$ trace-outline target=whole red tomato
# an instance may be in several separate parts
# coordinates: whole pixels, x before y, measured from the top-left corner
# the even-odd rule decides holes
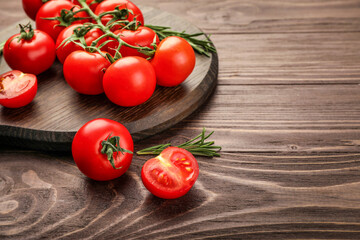
[[[115,10],[116,7],[119,7],[120,10],[126,8],[132,11],[133,13],[134,14],[129,13],[129,15],[126,20],[130,21],[134,20],[134,17],[136,17],[136,20],[140,22],[142,26],[143,24],[144,26],[144,19],[143,15],[141,11],[135,4],[128,0],[105,0],[98,5],[95,10],[95,14],[98,15],[102,13]],[[106,15],[101,18],[102,23],[105,25],[114,17],[111,15]],[[114,28],[111,30],[115,30],[119,28]]]
[[[144,186],[153,194],[158,197],[166,199],[171,199],[178,198],[186,194],[194,184],[198,177],[199,173],[199,166],[194,156],[189,152],[187,150],[175,147],[168,147],[162,151],[160,155],[147,161],[142,167],[141,176]]]
[[[122,40],[131,45],[135,46],[148,47],[153,49],[154,47],[150,45],[153,43],[155,38],[156,43],[158,45],[159,39],[156,33],[151,29],[147,27],[141,26],[135,30],[123,29],[114,31],[115,34],[119,36]],[[136,49],[122,45],[119,52],[121,53],[122,57],[131,56],[139,56],[145,58],[149,57],[142,53],[141,53]],[[119,45],[117,41],[113,41],[108,44],[108,52],[114,56],[115,56],[115,50]]]
[[[135,56],[131,56],[122,58],[111,64],[109,68],[107,69],[103,78],[103,85],[105,93],[109,100],[118,105],[126,107],[136,106],[143,103],[151,97],[156,87],[156,79],[154,70],[150,63],[146,59]]]
[[[89,16],[84,12],[80,12],[73,16],[73,18],[68,19],[68,17],[61,18],[61,20],[49,20],[44,18],[51,18],[60,17],[62,9],[68,10],[73,9],[74,12],[80,9],[78,6],[66,0],[52,0],[42,5],[38,12],[36,16],[36,25],[37,29],[41,30],[47,33],[56,41],[57,37],[62,30],[74,23],[82,23],[90,21],[89,19],[85,19],[73,21],[75,17],[76,18],[84,18]]]
[[[32,30],[30,25],[27,25],[22,29],[23,33],[27,35],[27,37],[21,38],[21,34],[14,35],[7,40],[4,46],[3,52],[5,60],[9,66],[13,69],[19,70],[26,73],[31,73],[36,75],[41,73],[50,68],[53,63],[55,59],[55,45],[53,39],[49,35],[44,32],[40,30]],[[29,29],[25,30],[25,27],[29,27]]]
[[[36,16],[37,13],[40,8],[44,3],[42,0],[22,0],[22,5],[24,10],[27,15],[28,16],[33,20],[35,20]]]
[[[72,35],[75,29],[80,27],[84,25],[81,24],[73,24],[61,31],[58,37],[57,38],[55,46],[56,50],[56,53],[57,57],[62,64],[65,60],[68,55],[73,52],[77,50],[82,50],[84,49],[80,46],[72,42],[67,43],[60,46],[60,45],[64,40]],[[104,34],[101,30],[97,28],[93,28],[88,32],[84,35],[85,42],[87,46],[90,46],[92,42]],[[104,38],[100,40],[96,46],[97,47],[107,40],[108,39]],[[101,50],[106,51],[105,45]]]
[[[190,75],[193,70],[195,66],[196,59],[194,51],[190,44],[184,39],[176,36],[171,36],[162,40],[158,46],[154,56],[151,63],[155,70],[157,80],[157,84],[161,86],[170,87],[176,86],[180,84]]]
[[[76,91],[82,94],[93,95],[100,94],[104,92],[103,87],[103,77],[106,69],[110,66],[110,62],[98,53],[99,52],[91,53],[82,50],[78,50],[71,53],[66,59],[63,66],[63,72],[65,79],[70,86]]]
[[[79,129],[74,138],[72,144],[72,153],[74,161],[81,172],[89,178],[100,181],[105,181],[117,178],[127,171],[132,161],[133,154],[125,151],[126,150],[132,152],[133,150],[133,140],[128,130],[121,124],[115,121],[108,119],[100,118],[89,121]],[[111,148],[110,144],[115,146],[117,149]],[[119,151],[119,147],[125,150],[123,152]]]
[[[36,94],[37,90],[37,79],[35,75],[31,74],[25,74],[17,70],[13,70],[0,75],[0,105],[10,108],[17,108],[22,107],[30,103],[34,98]]]

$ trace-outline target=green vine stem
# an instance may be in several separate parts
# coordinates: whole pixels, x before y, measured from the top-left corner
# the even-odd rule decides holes
[[[117,35],[110,31],[110,30],[113,25],[114,24],[110,24],[106,26],[105,27],[101,21],[101,16],[103,16],[110,13],[108,12],[106,12],[99,16],[96,15],[90,8],[87,4],[85,0],[79,0],[80,5],[81,3],[82,9],[80,10],[86,11],[90,17],[94,19],[96,21],[96,25],[95,23],[94,26],[99,28],[100,29],[105,33],[102,37],[107,37],[112,38],[120,43],[116,51],[117,55],[116,53],[115,59],[109,59],[111,55],[107,55],[108,60],[111,62],[121,57],[119,50],[122,45],[145,52],[150,52],[150,53],[154,50],[148,47],[134,46],[125,42]],[[95,44],[92,44],[92,46],[96,46],[97,42],[101,40],[96,39],[98,40],[95,40]],[[123,12],[117,8],[115,11],[114,11],[109,12],[112,13],[118,11]]]
[[[117,35],[111,32],[110,30],[113,26],[121,24],[127,25],[131,25],[132,23],[128,21],[120,21],[112,22],[106,26],[103,25],[101,21],[101,16],[108,14],[120,14],[119,11],[126,15],[123,9],[119,10],[119,9],[112,11],[104,13],[100,16],[95,15],[95,14],[86,3],[86,0],[78,0],[82,7],[83,8],[75,12],[64,12],[63,14],[68,14],[72,16],[81,11],[87,12],[90,17],[96,21],[96,27],[100,28],[104,33],[105,37],[109,37],[119,42],[119,46],[116,50],[116,54],[115,59],[112,59],[113,61],[121,57],[119,50],[122,45],[132,48],[136,49],[141,52],[151,57],[154,53],[153,49],[147,47],[135,46],[129,44],[124,41]],[[208,39],[210,37],[203,33],[189,34],[185,32],[181,32],[173,31],[170,27],[151,25],[144,25],[155,31],[161,41],[163,39],[169,36],[178,36],[183,38],[188,41],[195,51],[201,54],[205,55],[209,57],[211,52],[216,52],[215,48],[209,40],[204,40],[194,38],[203,35]],[[0,44],[0,56],[3,52],[3,48],[6,41]],[[99,40],[94,40],[97,42],[89,47],[94,48]],[[136,20],[135,21],[135,25],[138,26]],[[83,46],[84,48],[87,46]]]
[[[86,0],[78,0],[82,7],[79,11],[83,11],[87,12],[89,16],[95,20],[97,27],[103,31],[105,36],[113,39],[119,42],[119,46],[115,51],[116,53],[115,60],[121,57],[119,50],[122,45],[135,49],[151,57],[153,56],[154,50],[148,47],[134,46],[129,44],[124,41],[117,35],[110,31],[111,28],[120,22],[127,26],[132,25],[133,22],[123,21],[128,15],[131,11],[127,9],[119,9],[119,6],[113,11],[103,13],[98,16],[92,11],[86,2]],[[209,57],[211,52],[216,52],[215,48],[209,40],[203,40],[195,38],[196,37],[203,35],[208,39],[208,36],[201,32],[202,33],[189,34],[185,32],[180,32],[174,31],[169,27],[150,25],[144,25],[155,31],[155,32],[159,37],[160,41],[165,38],[169,36],[178,36],[183,38],[188,41],[195,51],[201,54],[205,55]],[[101,17],[108,14],[115,16],[105,27],[101,21]],[[135,26],[137,26],[136,18],[135,21]],[[92,43],[92,47],[96,46]]]
[[[207,139],[215,132],[213,131],[207,135],[205,133],[206,131],[204,127],[201,133],[199,135],[192,139],[182,144],[176,146],[176,147],[185,149],[186,150],[190,152],[194,155],[200,156],[215,157],[220,157],[219,151],[221,150],[221,146],[215,146],[215,141],[205,142],[206,138]],[[166,143],[168,144],[163,144],[147,148],[141,150],[136,152],[139,155],[158,155],[166,148],[172,146],[170,143]]]
[[[48,20],[56,20],[60,23],[56,25],[58,26],[67,27],[71,25],[74,22],[80,20],[89,19],[89,17],[77,17],[76,14],[80,12],[85,11],[81,9],[74,12],[74,6],[73,8],[69,10],[67,9],[63,9],[60,11],[60,15],[56,17],[43,18],[43,19]]]

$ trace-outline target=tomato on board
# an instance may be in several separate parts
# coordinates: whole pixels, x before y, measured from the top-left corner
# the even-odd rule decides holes
[[[109,156],[114,158],[113,159],[114,168],[112,165],[107,154],[101,152],[106,144],[102,143],[114,137],[119,137],[119,146],[117,146],[132,152],[133,150],[133,140],[128,130],[120,123],[109,119],[99,118],[88,122],[79,129],[74,138],[72,144],[72,153],[74,161],[81,172],[89,178],[100,181],[105,181],[117,178],[127,171],[132,161],[133,154],[126,152],[122,153],[105,149],[105,151],[110,151]]]
[[[10,108],[17,108],[22,107],[30,103],[34,98],[36,94],[37,90],[37,79],[35,75],[31,74],[25,74],[17,70],[13,70],[0,75],[0,105]]]
[[[50,68],[53,63],[55,59],[55,45],[53,39],[49,35],[42,31],[38,30],[30,30],[33,31],[33,36],[29,39],[20,39],[21,33],[17,34],[9,38],[6,42],[3,50],[4,58],[9,66],[13,69],[19,70],[26,73],[31,73],[36,75],[41,73]]]
[[[22,5],[24,10],[28,17],[29,17],[33,20],[35,20],[36,16],[37,13],[40,8],[44,3],[42,0],[22,0]]]
[[[145,102],[152,96],[156,86],[156,78],[154,70],[150,63],[146,59],[136,56],[130,56],[119,59],[115,62],[107,69],[103,78],[103,83],[104,91],[109,100],[118,105],[126,107],[136,106]]]
[[[166,199],[171,199],[178,198],[186,194],[191,189],[198,177],[199,173],[199,167],[195,158],[191,153],[184,149],[175,147],[168,147],[162,151],[160,155],[147,161],[142,167],[141,176],[144,186],[153,194],[158,197]]]
[[[190,44],[184,39],[180,37],[175,36],[171,36],[162,40],[156,49],[155,54],[151,62],[156,72],[157,84],[161,86],[170,87],[176,86],[182,83],[191,73],[195,67],[196,59],[194,51]]]
[[[100,94],[104,92],[103,87],[103,77],[106,69],[110,66],[110,62],[105,58],[98,53],[99,52],[92,53],[81,50],[76,51],[71,53],[66,59],[63,66],[63,71],[64,77],[68,84],[76,91],[82,94],[93,95]]]
[[[42,5],[38,12],[36,16],[36,25],[37,29],[41,30],[47,33],[56,41],[59,34],[62,30],[74,23],[82,23],[91,21],[89,19],[85,19],[79,20],[74,21],[66,19],[62,19],[61,22],[58,20],[49,20],[44,18],[51,18],[60,17],[62,9],[68,10],[73,9],[74,12],[80,9],[80,7],[67,0],[52,0]],[[89,16],[84,12],[80,12],[72,17],[79,18],[84,18]]]
[[[98,5],[95,10],[95,14],[98,15],[102,13],[115,10],[116,7],[119,7],[120,10],[126,8],[132,11],[133,13],[134,14],[129,13],[129,15],[127,18],[128,21],[133,21],[136,16],[136,20],[140,22],[143,26],[144,24],[144,19],[143,15],[141,11],[135,4],[128,0],[105,0]],[[108,14],[108,15],[103,16],[101,19],[102,22],[105,26],[113,17],[114,16]],[[112,28],[112,30],[116,30],[120,27],[114,27],[116,28]]]
[[[61,44],[64,40],[72,35],[75,29],[80,27],[84,25],[80,24],[73,24],[61,31],[57,38],[55,46],[56,50],[56,54],[59,61],[63,64],[67,56],[71,53],[77,50],[82,50],[84,49],[80,46],[75,44],[76,43],[71,42],[61,45]],[[93,28],[88,32],[84,35],[85,42],[87,46],[90,46],[92,42],[104,34],[101,30],[97,28]],[[107,40],[107,38],[103,38],[98,42],[97,47]],[[106,51],[106,47],[105,46],[101,48],[102,51]]]
[[[148,47],[154,50],[154,47],[150,45],[154,42],[154,38],[157,45],[159,43],[159,39],[156,33],[151,29],[147,27],[141,26],[136,29],[137,30],[123,29],[114,31],[114,34],[118,35],[122,40],[131,45],[135,46]],[[145,58],[149,57],[144,54],[137,51],[136,49],[122,45],[119,52],[121,53],[122,57],[131,56],[139,56]],[[118,41],[112,41],[107,44],[108,48],[108,52],[113,56],[115,56],[115,50],[119,45]]]

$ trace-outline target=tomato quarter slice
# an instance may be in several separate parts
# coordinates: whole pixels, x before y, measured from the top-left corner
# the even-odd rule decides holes
[[[141,176],[145,187],[153,194],[158,197],[166,199],[172,199],[180,197],[186,194],[194,184],[197,179],[199,172],[198,164],[194,156],[186,150],[175,147],[169,147],[162,151],[160,155],[147,161],[142,168]]]

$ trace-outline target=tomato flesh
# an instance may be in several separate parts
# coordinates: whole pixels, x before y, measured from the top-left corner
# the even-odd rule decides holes
[[[175,147],[168,147],[158,156],[147,161],[144,165],[141,172],[141,176],[144,186],[153,194],[158,197],[166,199],[171,199],[178,198],[186,194],[194,184],[199,174],[199,169],[198,164],[194,156],[186,150]]]
[[[25,74],[18,70],[14,70],[0,75],[0,104],[5,107],[12,108],[17,108],[22,107],[30,103],[34,98],[36,94],[37,90],[37,79],[35,75],[31,74]]]

